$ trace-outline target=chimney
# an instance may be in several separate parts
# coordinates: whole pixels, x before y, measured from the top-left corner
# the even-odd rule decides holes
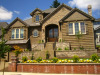
[[[92,15],[92,6],[90,5],[88,5],[88,13],[91,17]]]

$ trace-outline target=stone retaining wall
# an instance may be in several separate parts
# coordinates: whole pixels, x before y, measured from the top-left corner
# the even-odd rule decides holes
[[[56,51],[56,57],[59,58],[70,58],[74,56],[75,55],[76,55],[83,58],[90,58],[92,54],[97,53],[97,50],[69,50],[67,51]]]

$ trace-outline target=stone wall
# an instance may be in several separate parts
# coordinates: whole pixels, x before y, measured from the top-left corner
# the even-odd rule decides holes
[[[45,44],[43,43],[41,44],[32,44],[32,50],[44,50]]]
[[[60,47],[62,50],[65,50],[66,47],[69,51],[70,49],[69,43],[63,42],[58,42],[57,41],[56,46],[57,51]]]
[[[67,51],[56,51],[56,57],[59,58],[71,58],[75,55],[79,56],[81,58],[90,58],[91,55],[98,52],[96,51],[98,50],[69,50]]]

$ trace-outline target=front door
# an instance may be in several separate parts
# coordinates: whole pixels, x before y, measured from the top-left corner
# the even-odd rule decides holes
[[[49,42],[53,42],[58,41],[58,26],[51,26],[47,28],[47,41]]]

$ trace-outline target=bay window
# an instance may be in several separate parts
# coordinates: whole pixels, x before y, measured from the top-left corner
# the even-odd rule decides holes
[[[84,22],[76,22],[74,23],[69,23],[69,35],[74,35],[79,33],[84,34],[86,34],[86,27]]]
[[[24,33],[24,29],[12,29],[12,31],[11,38],[14,39],[23,39]]]

